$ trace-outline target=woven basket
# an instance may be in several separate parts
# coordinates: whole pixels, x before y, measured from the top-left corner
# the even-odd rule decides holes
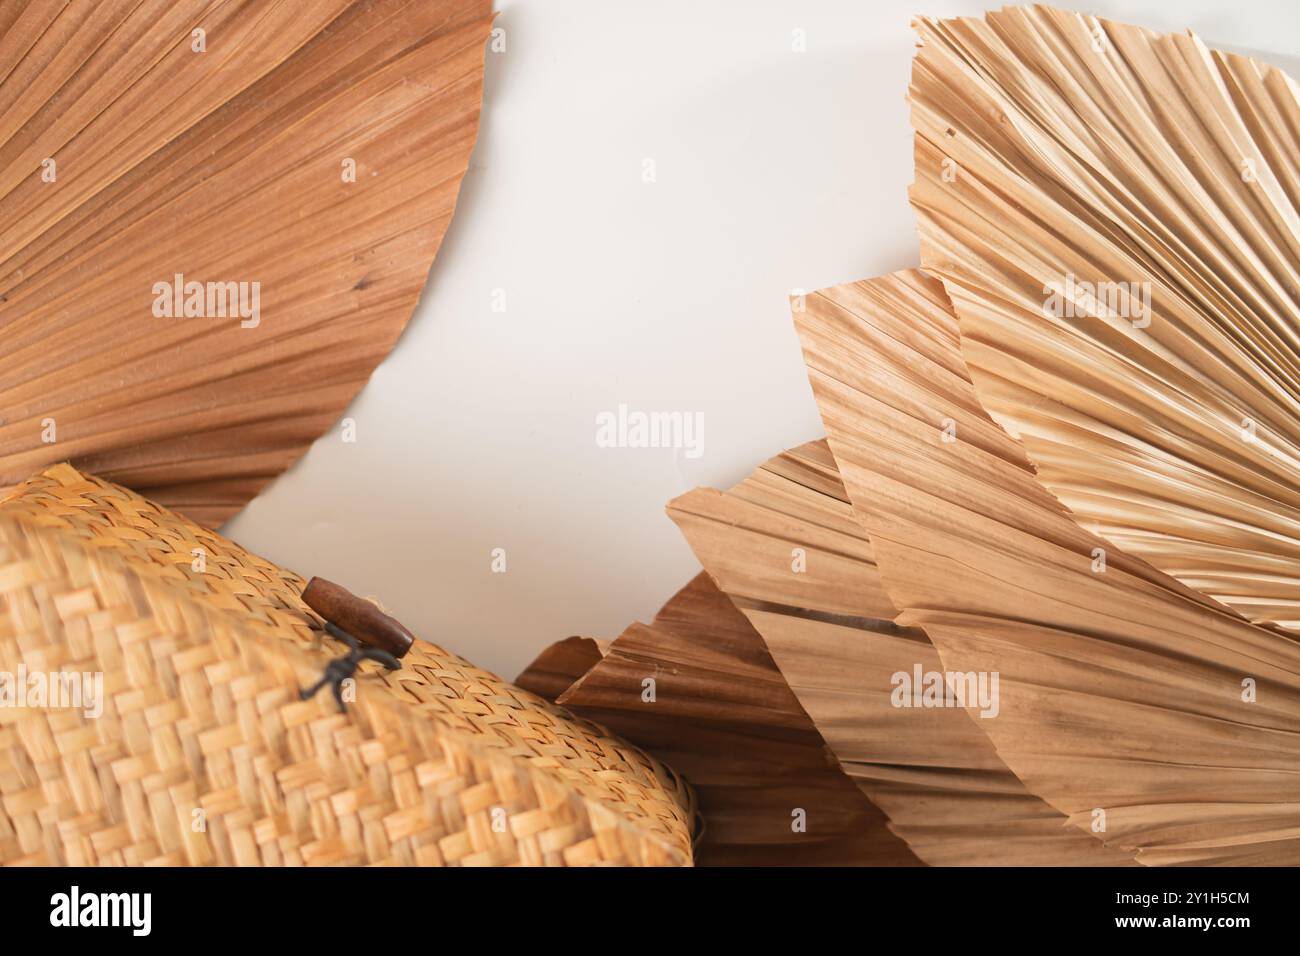
[[[693,801],[687,786],[665,766],[607,732],[422,640],[393,672],[366,663],[356,678],[356,701],[342,714],[329,693],[298,699],[341,648],[321,635],[322,621],[301,601],[303,579],[122,488],[59,465],[28,481],[0,506],[0,672],[103,672],[104,703],[98,719],[77,708],[0,705],[0,862],[13,864],[310,865],[386,863],[404,865],[689,865]]]

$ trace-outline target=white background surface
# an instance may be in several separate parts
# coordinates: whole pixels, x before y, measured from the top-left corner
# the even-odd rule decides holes
[[[306,575],[320,574],[379,600],[418,634],[511,678],[546,644],[572,634],[613,638],[632,620],[647,620],[699,567],[663,507],[669,499],[698,485],[729,486],[778,450],[822,435],[785,299],[792,288],[814,289],[917,264],[914,221],[905,196],[911,172],[911,135],[904,101],[914,41],[909,25],[913,13],[978,14],[984,4],[833,0],[585,0],[497,0],[508,50],[488,55],[482,128],[458,208],[417,311],[399,344],[346,414],[358,423],[354,445],[334,429],[224,530],[245,545]],[[1165,30],[1193,29],[1212,44],[1258,53],[1300,75],[1288,55],[1300,52],[1300,3],[1092,2],[1090,12]],[[595,443],[595,416],[624,402],[633,409],[704,413],[703,456],[691,460],[670,449],[601,449]],[[507,573],[491,573],[491,550],[506,549]],[[791,50],[795,29],[806,31],[806,53]],[[506,312],[493,312],[493,289],[505,290]],[[655,161],[657,182],[641,180],[646,158]]]

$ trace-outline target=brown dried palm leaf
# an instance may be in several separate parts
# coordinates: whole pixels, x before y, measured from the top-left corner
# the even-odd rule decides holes
[[[477,131],[485,40],[490,26],[489,0],[322,0],[313,3],[132,0],[74,3],[35,0],[0,4],[0,489],[66,458],[213,526],[234,512],[331,425],[393,344],[411,314],[453,210]],[[205,284],[204,315],[234,304],[223,286],[209,304],[206,283],[249,282],[242,303],[251,314],[253,282],[261,288],[255,316],[156,318],[160,289],[177,277]]]
[[[799,701],[851,777],[891,821],[891,827],[922,860],[933,865],[1131,865],[1133,854],[1107,848],[1067,822],[1066,816],[1026,790],[997,755],[990,740],[962,710],[901,708],[893,706],[894,674],[943,671],[939,656],[922,630],[893,625],[895,611],[883,595],[867,532],[854,513],[825,440],[782,452],[728,492],[699,488],[671,502],[668,509],[703,565],[755,626]],[[854,296],[858,290],[848,287],[830,293]]]
[[[542,651],[515,680],[515,684],[552,702],[556,701],[565,691],[590,670],[607,654],[611,642],[578,636],[573,636],[552,644]]]
[[[1086,524],[1116,545],[1255,619],[1300,628],[1300,103],[1296,85],[1283,72],[1248,58],[1209,49],[1193,35],[1169,35],[1040,6],[989,13],[985,19],[922,20],[910,94],[917,171],[910,199],[919,214],[923,267],[944,280],[961,322],[962,351],[983,406],[1022,442],[1042,481]]]
[[[889,830],[884,815],[848,779],[776,667],[757,632],[703,572],[671,599],[650,625],[634,624],[612,643],[603,659],[559,698],[559,704],[600,723],[656,755],[684,774],[696,791],[703,829],[695,860],[702,865],[920,865],[915,855]]]
[[[1019,446],[984,414],[961,363],[957,324],[938,281],[908,272],[815,294],[795,317],[829,442],[855,510],[866,522],[883,583],[901,612],[898,622],[926,630],[948,672],[999,674],[999,714],[974,720],[1021,782],[1085,830],[1147,863],[1298,863],[1300,854],[1300,645],[1285,631],[1254,624],[1083,529],[1038,482]]]

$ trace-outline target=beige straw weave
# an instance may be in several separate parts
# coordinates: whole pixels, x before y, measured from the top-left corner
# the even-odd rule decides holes
[[[305,703],[297,697],[344,648],[321,635],[319,618],[300,601],[303,579],[249,553],[226,539],[117,486],[59,464],[22,485],[0,507],[0,672],[103,672],[105,702],[98,720],[72,708],[0,706],[0,862],[12,864],[311,865],[382,863],[404,865],[689,865],[693,799],[684,783],[665,766],[607,732],[426,642],[418,641],[395,672],[364,663],[347,714],[340,714],[327,688]]]

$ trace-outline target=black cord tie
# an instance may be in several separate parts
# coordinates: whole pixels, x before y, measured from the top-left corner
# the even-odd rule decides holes
[[[353,677],[362,661],[374,661],[380,663],[389,671],[401,668],[400,662],[389,652],[370,646],[364,645],[349,633],[327,621],[324,626],[327,633],[349,647],[349,654],[331,661],[325,667],[321,678],[310,687],[299,691],[300,700],[307,700],[313,697],[327,684],[332,686],[333,694],[341,713],[346,713],[347,709],[342,694],[343,681]]]

